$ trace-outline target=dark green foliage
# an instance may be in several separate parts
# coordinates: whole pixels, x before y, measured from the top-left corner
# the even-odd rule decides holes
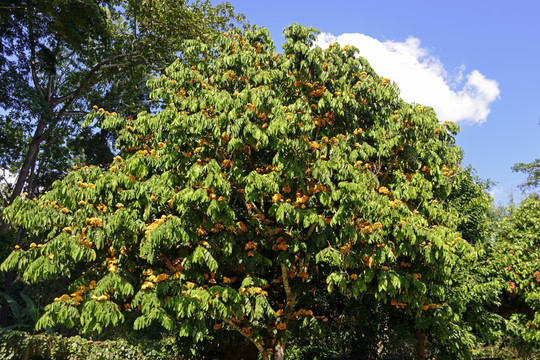
[[[513,166],[512,170],[516,172],[523,172],[527,174],[527,178],[525,183],[520,186],[522,189],[537,188],[540,184],[540,159],[537,159],[530,163],[519,163]]]

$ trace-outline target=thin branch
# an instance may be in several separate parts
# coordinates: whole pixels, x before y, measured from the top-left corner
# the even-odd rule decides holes
[[[63,115],[64,116],[73,116],[82,115],[86,115],[89,113],[85,111],[65,111]]]
[[[305,238],[305,240],[308,240],[312,234],[315,229],[317,224],[315,223],[313,223],[310,227],[307,234]]]
[[[41,86],[39,80],[35,66],[35,56],[36,58],[35,49],[35,41],[33,33],[33,27],[31,22],[29,22],[28,27],[28,33],[31,51],[30,58],[30,66],[32,75],[32,79],[35,87],[37,91],[38,91],[42,98],[45,98],[45,95]],[[31,19],[33,17],[30,13],[30,9],[31,8],[27,7],[27,17]]]
[[[64,106],[60,109],[56,116],[55,120],[43,134],[40,139],[40,141],[44,140],[51,134],[55,127],[56,123],[62,118],[69,107],[73,102],[79,95],[87,85],[90,81],[94,74],[98,72],[103,66],[123,58],[133,57],[135,58],[140,56],[140,52],[136,51],[131,53],[123,54],[119,54],[103,60],[90,69],[80,82],[78,87],[70,94],[60,99],[66,98]]]
[[[250,202],[250,204],[253,208],[257,214],[264,216],[264,215],[261,210],[258,209],[254,202]]]
[[[1,195],[4,202],[7,203],[9,202],[9,200],[6,194],[2,191],[0,191],[0,195]]]
[[[264,348],[260,342],[256,341],[251,337],[247,335],[243,332],[241,328],[230,319],[223,318],[224,323],[225,322],[253,343],[256,347],[261,353],[261,355],[264,351]]]

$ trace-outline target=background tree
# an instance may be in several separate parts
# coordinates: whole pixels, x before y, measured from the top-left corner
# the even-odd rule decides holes
[[[513,166],[512,170],[516,172],[522,172],[527,173],[527,179],[525,183],[520,186],[523,189],[539,187],[540,183],[540,159],[537,159],[530,163],[519,163]]]
[[[539,235],[540,201],[537,195],[533,194],[527,198],[507,217],[500,223],[497,229],[497,238],[492,247],[493,266],[498,270],[500,275],[504,280],[504,290],[501,295],[501,305],[499,309],[500,314],[507,320],[508,335],[505,340],[514,341],[514,346],[524,353],[537,353],[540,349],[540,298],[540,290]]]
[[[477,257],[471,246],[457,230],[460,212],[445,203],[456,184],[461,153],[452,136],[458,128],[452,123],[439,123],[432,109],[400,101],[397,88],[389,79],[379,77],[353,47],[312,48],[316,31],[292,24],[285,32],[284,54],[277,54],[265,29],[219,35],[213,45],[189,40],[181,56],[160,76],[149,82],[158,113],[142,112],[133,120],[95,108],[87,123],[97,116],[103,129],[118,131],[119,154],[109,169],[82,167],[53,184],[53,190],[34,200],[19,198],[4,212],[8,220],[26,229],[40,240],[23,248],[17,248],[2,265],[2,270],[17,269],[25,281],[34,282],[60,277],[71,277],[70,289],[49,305],[37,325],[39,329],[62,324],[91,334],[126,322],[136,330],[158,323],[165,329],[202,341],[207,334],[233,330],[252,343],[264,359],[283,359],[288,344],[340,316],[339,309],[316,306],[314,294],[338,291],[349,297],[392,307],[406,318],[417,341],[418,358],[426,358],[425,339],[435,327],[455,344],[448,350],[464,358],[469,357],[470,338],[461,339],[468,329],[456,329],[460,314],[448,300],[453,274]]]
[[[2,84],[0,95],[2,137],[0,139],[0,149],[5,150],[0,166],[17,176],[17,180],[3,197],[10,203],[25,190],[32,196],[50,185],[52,179],[64,174],[73,163],[70,140],[76,137],[75,141],[83,151],[73,151],[86,162],[109,164],[113,156],[107,144],[111,136],[102,132],[96,134],[94,130],[78,131],[79,124],[94,102],[128,115],[149,107],[142,101],[148,98],[144,83],[153,71],[159,71],[175,58],[185,39],[198,39],[210,41],[216,32],[227,29],[237,20],[241,21],[242,17],[234,15],[232,6],[226,3],[213,7],[209,1],[191,3],[184,1],[124,1],[120,0],[102,1],[79,0],[73,1],[18,0],[3,2],[0,11],[1,46],[0,77]],[[2,232],[7,232],[8,224],[2,224]],[[89,136],[93,142],[85,141]]]

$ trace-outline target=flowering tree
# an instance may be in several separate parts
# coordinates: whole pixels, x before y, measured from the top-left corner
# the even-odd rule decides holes
[[[508,332],[525,344],[530,349],[538,349],[540,345],[540,262],[540,201],[537,195],[532,195],[526,199],[508,216],[504,218],[498,227],[497,241],[493,243],[491,257],[495,260],[492,266],[503,279],[506,285],[502,293],[501,300],[500,313],[507,321]]]
[[[451,136],[458,129],[453,123],[438,123],[433,110],[400,101],[397,88],[390,79],[378,77],[354,47],[334,45],[325,50],[313,46],[314,30],[294,25],[285,30],[284,54],[277,54],[265,29],[221,35],[213,46],[191,41],[182,56],[161,76],[148,82],[154,99],[162,101],[162,109],[156,114],[141,112],[135,120],[95,107],[88,121],[97,117],[104,128],[118,131],[119,154],[107,172],[97,167],[77,168],[39,199],[19,199],[4,211],[8,220],[31,231],[41,241],[14,250],[1,269],[17,269],[30,283],[65,275],[73,279],[70,290],[48,306],[37,328],[62,324],[79,327],[82,332],[98,332],[134,318],[133,327],[137,330],[155,322],[168,329],[201,341],[208,332],[236,331],[253,343],[264,359],[283,359],[287,343],[296,336],[327,321],[330,316],[309,301],[314,293],[339,290],[353,297],[366,296],[404,311],[411,318],[418,336],[419,358],[425,357],[424,338],[428,320],[447,312],[445,287],[455,266],[472,251],[456,230],[459,211],[444,202],[453,187],[459,169],[460,153]]]

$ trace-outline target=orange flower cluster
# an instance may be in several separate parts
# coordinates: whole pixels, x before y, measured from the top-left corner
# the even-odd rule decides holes
[[[312,310],[301,309],[293,313],[293,316],[297,317],[300,316],[313,316],[313,314]]]
[[[94,295],[92,296],[92,300],[103,301],[110,299],[110,295],[106,292],[99,296]]]
[[[256,251],[257,249],[258,244],[254,241],[249,241],[244,247],[246,251],[252,250]]]
[[[116,257],[112,256],[114,257],[107,257],[106,260],[107,264],[107,268],[109,272],[116,272],[118,269],[116,258]]]
[[[73,300],[75,305],[79,305],[83,300],[82,296],[86,291],[86,287],[83,285],[82,285],[78,287],[78,288],[75,292],[71,294],[71,296]]]
[[[350,242],[345,245],[340,247],[340,253],[349,253],[352,245],[352,243]]]
[[[448,165],[442,165],[443,175],[448,176],[453,175],[458,167],[454,165],[451,169]]]
[[[83,227],[81,231],[81,237],[80,242],[81,244],[90,248],[92,247],[93,243],[90,241],[86,240],[86,232],[87,228],[85,227]],[[65,229],[64,230],[65,232]]]
[[[93,188],[94,184],[90,183],[84,183],[80,181],[78,181],[77,184],[79,186],[83,188],[89,187],[87,188]]]
[[[61,295],[63,296],[57,297],[53,300],[56,302],[62,301],[66,301],[72,298],[68,295],[66,294]]]
[[[370,225],[368,225],[364,227],[362,231],[363,231],[364,234],[369,234],[373,232],[373,227]]]
[[[321,118],[315,117],[314,116],[313,121],[316,126],[324,126],[328,124],[332,124],[335,118],[336,118],[336,114],[328,112],[324,114],[325,115]]]
[[[437,304],[432,303],[430,304],[422,305],[421,309],[425,311],[428,310],[437,308],[440,306]]]
[[[286,251],[289,247],[289,246],[286,242],[286,241],[283,237],[279,237],[276,241],[276,244],[273,245],[272,250],[277,251]]]
[[[365,253],[362,257],[362,258],[364,262],[364,266],[368,266],[370,269],[374,264],[373,257],[366,254]]]
[[[91,218],[87,218],[86,221],[86,225],[100,227],[102,227],[102,219],[93,217]]]
[[[75,305],[79,305],[82,301],[82,296],[85,292],[86,291],[86,287],[82,285],[80,286],[79,286],[78,290],[71,294],[71,296],[64,294],[61,296],[54,299],[55,302],[63,301],[67,301],[68,300],[73,299]]]
[[[167,220],[172,218],[172,215],[170,214],[168,215],[162,215],[161,218],[157,219],[152,223],[148,225],[147,226],[145,229],[145,237],[147,237],[150,233],[156,229]]]
[[[141,289],[144,290],[149,289],[154,287],[152,286],[154,286],[152,282],[146,281],[141,285]]]
[[[296,193],[297,198],[296,199],[296,203],[300,204],[304,204],[305,203],[309,200],[309,196],[307,195],[302,195],[301,191]]]
[[[406,303],[398,302],[394,300],[391,300],[391,305],[396,306],[398,308],[404,308],[408,305]]]
[[[246,232],[248,229],[244,222],[240,221],[238,221],[237,224],[240,228],[239,232]]]

